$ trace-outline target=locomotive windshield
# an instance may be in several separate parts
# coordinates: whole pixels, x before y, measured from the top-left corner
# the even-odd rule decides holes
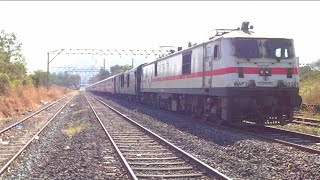
[[[242,38],[235,38],[234,41],[235,54],[234,55],[238,58],[262,58],[262,56],[265,58],[270,58],[279,60],[281,59],[285,59],[292,58],[294,55],[293,50],[293,46],[291,40],[287,39],[262,39],[246,38],[248,39]]]
[[[235,47],[235,56],[239,58],[259,58],[260,56],[258,44],[258,40],[256,39],[235,39],[234,43]]]
[[[288,58],[292,58],[293,56],[293,51],[291,43],[291,41],[287,39],[270,39],[265,42],[266,52],[266,57],[268,58],[283,59]]]

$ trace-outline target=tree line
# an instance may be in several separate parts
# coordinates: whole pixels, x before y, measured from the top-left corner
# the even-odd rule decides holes
[[[27,72],[26,64],[24,55],[21,53],[22,47],[22,43],[18,39],[15,33],[10,32],[6,32],[3,30],[1,30],[0,35],[0,95],[5,95],[19,86],[23,86],[32,85],[36,87],[43,86],[47,85],[46,79],[47,75],[46,72],[39,70],[35,71],[31,74],[28,75]],[[80,82],[80,76],[66,73],[50,73],[50,85],[57,85],[67,87],[75,87],[79,86]]]

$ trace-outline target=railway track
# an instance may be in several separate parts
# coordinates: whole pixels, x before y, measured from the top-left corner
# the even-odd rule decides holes
[[[33,140],[37,139],[39,135],[46,127],[64,108],[70,101],[74,97],[68,97],[66,96],[50,104],[21,120],[5,128],[0,131],[1,144],[0,149],[0,175],[4,173],[14,160],[19,157],[20,154],[30,145]],[[56,105],[60,107],[49,119],[45,119],[37,117],[36,116],[40,113],[46,110],[51,107],[53,107]],[[23,126],[27,126],[32,127],[28,130],[24,130]],[[63,100],[68,99],[65,101]]]
[[[311,153],[320,154],[320,137],[299,132],[295,131],[292,131],[274,127],[268,126],[259,126],[251,125],[247,124],[249,125],[226,125],[225,127],[234,129],[235,130],[247,133],[264,139],[271,140],[271,141],[283,144],[287,146],[293,147],[301,150],[307,152]]]
[[[95,97],[85,95],[89,104],[101,125],[115,148],[119,158],[121,161],[131,179],[169,178],[184,179],[230,179],[230,178],[216,170],[177,147],[166,140],[137,123],[102,101]]]
[[[294,119],[292,123],[302,125],[310,126],[312,127],[316,127],[320,128],[320,120],[309,118],[301,116],[294,116]]]

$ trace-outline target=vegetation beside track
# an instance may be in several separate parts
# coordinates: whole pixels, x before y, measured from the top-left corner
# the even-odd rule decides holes
[[[318,60],[314,62],[307,66],[303,66],[299,67],[300,85],[300,92],[299,92],[303,99],[303,103],[312,104],[320,104],[320,93],[318,93],[320,90],[320,60]]]
[[[20,86],[14,89],[14,91],[10,91],[6,96],[0,96],[0,123],[6,119],[6,118],[11,117],[16,115],[20,115],[26,113],[26,111],[33,111],[41,106],[45,104],[49,101],[53,101],[58,99],[58,98],[71,91],[70,89],[59,87],[51,87],[48,92],[47,89],[42,87],[36,88],[31,85],[27,85],[29,86]]]
[[[0,34],[0,124],[5,118],[21,114],[27,110],[31,110],[41,105],[46,101],[54,100],[66,93],[72,88],[76,87],[80,82],[80,75],[73,75],[65,73],[55,74],[56,73],[50,74],[50,85],[52,86],[48,91],[44,88],[47,84],[46,77],[47,79],[46,72],[38,70],[30,74],[28,74],[24,55],[22,53],[22,44],[18,39],[18,37],[15,33],[7,32],[1,29]]]
[[[283,126],[279,126],[279,128],[281,128],[295,131],[302,132],[308,134],[319,136],[320,136],[320,128],[316,127],[313,127],[305,125],[288,124],[288,125]]]
[[[311,104],[320,105],[320,60],[318,60],[314,62],[307,66],[303,66],[299,67],[300,83],[300,85],[299,92],[303,100],[303,103],[307,104]],[[314,106],[310,106],[308,107],[304,107],[300,112],[302,116],[320,120],[320,114],[319,110],[320,108],[315,108]]]

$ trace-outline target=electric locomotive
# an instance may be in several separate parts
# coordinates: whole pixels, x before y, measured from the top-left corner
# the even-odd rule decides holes
[[[301,102],[301,98],[298,93],[299,87],[298,64],[294,49],[294,43],[292,39],[273,37],[262,35],[252,32],[248,22],[244,22],[240,28],[228,30],[224,29],[217,30],[217,35],[213,37],[207,42],[184,49],[147,64],[142,67],[141,100],[146,103],[166,109],[192,115],[200,118],[211,119],[221,122],[237,122],[245,120],[255,122],[260,124],[269,121],[284,123],[292,121],[294,109],[300,108]]]

